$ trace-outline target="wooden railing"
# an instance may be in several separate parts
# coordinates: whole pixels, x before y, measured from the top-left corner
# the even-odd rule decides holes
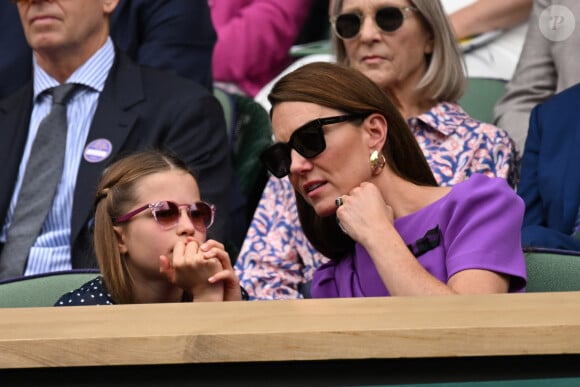
[[[128,366],[230,363],[290,362],[371,359],[411,359],[520,356],[539,355],[580,355],[580,292],[553,293],[420,297],[207,303],[0,309],[0,368],[5,369],[98,366]]]

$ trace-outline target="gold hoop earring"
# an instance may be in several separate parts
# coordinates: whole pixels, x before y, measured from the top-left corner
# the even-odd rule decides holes
[[[375,176],[379,174],[382,170],[386,164],[386,160],[383,154],[378,151],[379,150],[374,150],[371,154],[369,160],[370,167],[372,176]]]

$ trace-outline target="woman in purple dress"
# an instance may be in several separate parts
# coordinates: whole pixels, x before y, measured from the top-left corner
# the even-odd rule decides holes
[[[262,160],[273,175],[280,177],[288,175],[296,193],[298,212],[304,233],[316,249],[331,259],[315,271],[311,291],[312,297],[363,297],[368,296],[519,292],[525,289],[526,271],[520,236],[524,207],[522,201],[502,178],[491,178],[477,174],[451,188],[438,186],[413,134],[390,97],[372,81],[360,72],[346,66],[326,63],[312,63],[288,74],[275,85],[270,95],[272,123],[277,142],[262,154]]]
[[[358,69],[385,91],[390,91],[399,101],[398,107],[419,144],[438,184],[442,186],[452,186],[462,182],[477,173],[506,179],[512,186],[516,183],[518,160],[512,140],[504,130],[469,116],[457,102],[462,95],[466,82],[461,53],[455,42],[453,31],[439,0],[335,0],[331,11],[332,39],[337,62]],[[300,226],[292,186],[287,178],[277,179],[273,176],[268,181],[247,233],[235,266],[236,271],[252,299],[283,299],[308,297],[308,287],[314,271],[328,259],[309,244]]]

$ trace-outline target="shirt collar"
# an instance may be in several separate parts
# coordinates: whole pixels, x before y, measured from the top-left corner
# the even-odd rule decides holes
[[[115,57],[115,53],[114,46],[110,37],[108,37],[104,45],[91,57],[77,69],[73,73],[64,83],[75,83],[83,85],[98,92],[102,92],[107,77]],[[33,55],[34,81],[34,101],[40,95],[49,89],[58,86],[60,83],[44,71],[37,62]]]
[[[458,127],[468,119],[471,119],[468,115],[457,103],[445,102],[440,102],[428,111],[415,117],[410,118],[408,122],[411,127],[418,125],[420,122],[441,133],[448,136],[455,132]]]

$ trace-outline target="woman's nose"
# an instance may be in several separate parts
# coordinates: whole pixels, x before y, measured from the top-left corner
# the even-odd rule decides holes
[[[361,41],[367,41],[374,40],[380,38],[382,32],[380,28],[376,24],[374,20],[374,15],[366,14],[362,16],[360,31],[358,36]]]
[[[291,152],[291,158],[290,173],[300,174],[304,172],[312,169],[312,164],[310,160],[301,155],[297,151],[293,150]]]

